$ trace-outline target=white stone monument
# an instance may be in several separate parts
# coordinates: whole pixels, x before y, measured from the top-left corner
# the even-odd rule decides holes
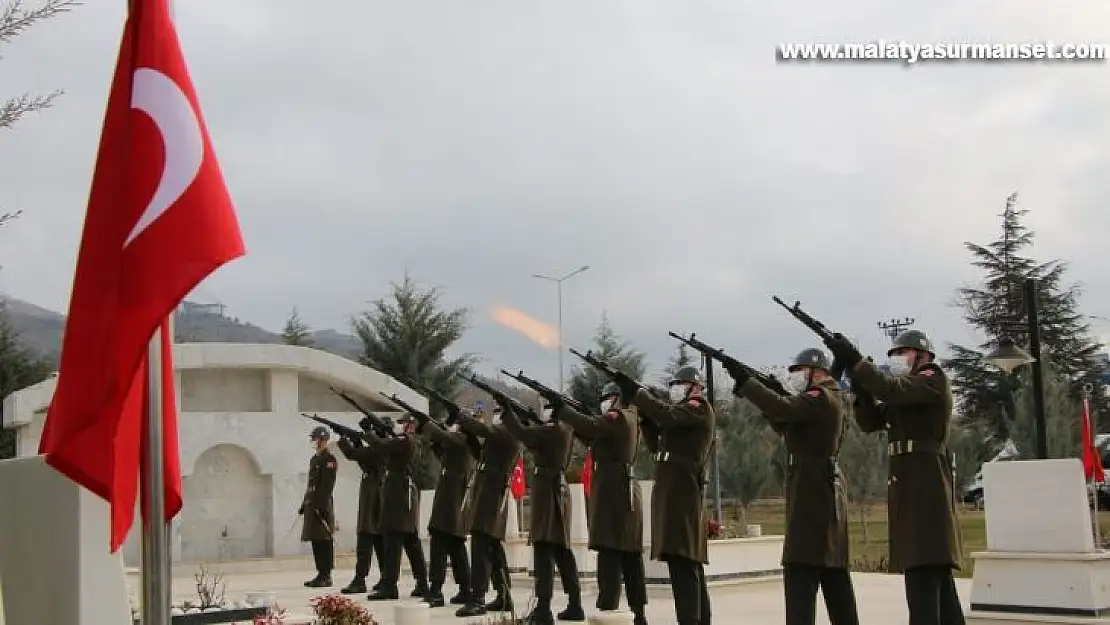
[[[968,625],[1008,625],[1020,623],[1110,623],[1110,553],[1095,548],[1091,514],[1082,466],[1078,458],[988,463],[983,469],[988,551],[973,553],[975,568]]]
[[[581,483],[568,485],[571,498],[570,546],[576,560],[579,575],[592,578],[596,576],[596,553],[588,549],[589,535],[587,517],[587,504],[584,487]]]
[[[0,461],[0,490],[9,500],[20,504],[0,506],[0,536],[8,537],[0,551],[0,576],[3,580],[1,609],[10,624],[95,625],[131,623],[132,617],[121,554],[109,554],[110,513],[108,504],[53,470],[41,456]]]

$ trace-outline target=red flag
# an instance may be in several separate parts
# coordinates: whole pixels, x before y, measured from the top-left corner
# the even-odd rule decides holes
[[[511,480],[511,492],[514,498],[518,500],[522,499],[525,493],[526,486],[525,471],[523,457],[518,457]]]
[[[581,481],[586,495],[590,494],[590,487],[592,476],[592,449],[588,449],[584,461],[583,469],[581,475]]]
[[[1092,427],[1090,415],[1089,398],[1083,397],[1083,410],[1081,427],[1082,449],[1082,461],[1086,478],[1095,483],[1101,483],[1105,481],[1105,477],[1099,452],[1095,446],[1092,435]]]
[[[217,268],[245,253],[238,223],[204,123],[165,0],[132,0],[108,101],[66,323],[57,387],[46,419],[40,449],[51,466],[112,504],[112,551],[118,549],[130,528],[137,489],[145,382],[144,360],[150,339],[185,295]],[[181,493],[172,382],[163,388],[169,410],[165,410],[166,519],[180,511]],[[163,378],[172,381],[172,360],[167,336],[163,337]]]

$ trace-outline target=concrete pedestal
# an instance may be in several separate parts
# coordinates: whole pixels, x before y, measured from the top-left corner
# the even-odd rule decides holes
[[[20,504],[0,506],[0,536],[7,537],[0,552],[0,577],[4,581],[1,604],[7,622],[13,625],[38,623],[54,625],[103,625],[113,623],[130,623],[132,617],[121,554],[109,554],[110,512],[108,504],[52,470],[39,455],[0,461],[0,490],[8,499]]]
[[[634,615],[630,612],[613,610],[615,611],[603,611],[588,616],[587,621],[588,625],[633,625]]]
[[[1081,463],[1076,459],[989,463],[983,468],[988,551],[974,553],[975,569],[968,623],[999,625],[1014,623],[1110,623],[1110,553],[1095,548],[1090,511]]]
[[[394,625],[428,625],[430,621],[430,609],[428,605],[423,603],[410,602],[406,602],[395,606],[394,611]]]

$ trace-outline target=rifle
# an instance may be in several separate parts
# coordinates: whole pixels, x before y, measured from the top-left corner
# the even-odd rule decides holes
[[[723,349],[712,347],[696,338],[695,332],[687,338],[670,331],[669,335],[695,350],[722,363],[727,368],[738,368],[763,385],[777,394],[784,397],[791,395],[778,379],[755,369],[726,354]]]
[[[444,425],[449,426],[453,425],[463,413],[462,409],[458,404],[451,400],[441,393],[421,383],[414,381],[410,386],[414,388],[428,399],[436,401],[444,407],[447,412],[447,416],[443,423]]]
[[[422,420],[431,420],[430,416],[414,407],[401,399],[396,394],[388,395],[386,393],[379,391],[379,394],[396,404],[413,417]]]
[[[501,368],[501,373],[519,382],[534,391],[549,402],[553,404],[561,402],[565,404],[574,410],[582,414],[588,414],[590,412],[586,406],[577,400],[553,389],[524,374],[522,370],[517,374],[513,374]]]
[[[334,432],[337,436],[354,441],[362,441],[366,439],[366,433],[347,426],[345,426],[334,421],[314,414],[300,413],[305,417],[326,426]]]
[[[633,383],[639,388],[651,393],[650,388],[635,380],[631,376],[617,369],[608,363],[592,355],[592,351],[588,350],[585,355],[572,348],[568,351],[593,367],[603,372],[611,379],[620,383],[621,381]]]
[[[772,296],[772,300],[785,309],[797,320],[813,332],[827,345],[834,340],[833,333],[829,331],[825,325],[801,309],[799,300],[795,300],[793,306],[789,306],[781,299],[777,296]],[[834,362],[829,372],[831,377],[835,380],[840,381],[844,373],[844,367],[838,363]]]
[[[346,393],[333,387],[328,387],[331,391],[340,397],[347,403],[366,416],[366,421],[377,436],[381,438],[389,438],[394,436],[392,427],[387,424],[378,416],[366,410],[356,401]]]
[[[514,411],[526,422],[530,421],[537,424],[542,424],[543,422],[532,408],[527,406],[518,400],[496,389],[472,376],[460,375],[458,376],[467,381],[477,388],[486,392],[496,399],[500,399],[510,404]]]

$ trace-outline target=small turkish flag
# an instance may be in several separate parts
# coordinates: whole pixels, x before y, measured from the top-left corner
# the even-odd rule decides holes
[[[49,465],[112,504],[111,551],[119,549],[132,524],[138,481],[146,386],[145,358],[149,342],[181,300],[215,269],[245,253],[239,226],[204,123],[165,0],[132,0],[108,101],[64,334],[58,380],[39,448]],[[170,337],[163,331],[163,397],[166,521],[174,517],[182,506]]]
[[[1092,435],[1092,426],[1089,405],[1089,398],[1083,397],[1083,410],[1081,427],[1082,447],[1082,461],[1086,478],[1094,483],[1102,483],[1106,480],[1101,462],[1101,458],[1098,450],[1095,446]]]
[[[588,449],[584,461],[583,469],[581,475],[581,482],[583,486],[584,492],[587,496],[590,492],[590,488],[592,477],[592,449]]]
[[[525,493],[526,487],[525,470],[523,458],[518,456],[511,480],[511,492],[514,498],[518,500],[522,499]]]

